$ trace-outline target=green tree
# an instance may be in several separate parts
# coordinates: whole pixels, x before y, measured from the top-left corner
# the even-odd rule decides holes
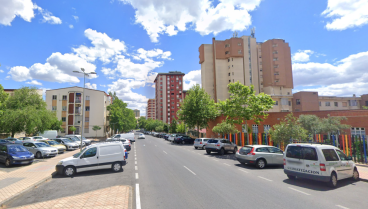
[[[202,128],[206,128],[209,121],[214,119],[218,116],[218,112],[215,104],[213,100],[207,92],[197,84],[189,89],[186,97],[180,107],[178,111],[178,116],[180,121],[184,121],[188,126],[189,128],[193,128],[197,127],[198,131]]]
[[[321,132],[324,133],[328,134],[329,139],[330,141],[330,135],[333,134],[337,134],[339,131],[342,132],[345,130],[350,128],[350,125],[342,124],[341,125],[341,121],[347,120],[347,118],[343,116],[336,116],[332,117],[328,114],[327,118],[323,118],[321,121]]]
[[[73,132],[73,134],[76,130],[76,127],[72,126],[68,128],[70,129],[69,130]]]
[[[58,120],[54,112],[46,109],[46,104],[41,95],[39,95],[36,88],[24,87],[15,91],[13,96],[9,97],[5,102],[3,106],[3,113],[0,117],[0,132],[6,133],[10,133],[13,138],[15,133],[24,132],[28,134],[35,134],[39,132],[43,132],[52,128],[54,130],[60,130],[62,122]]]
[[[145,128],[147,121],[145,117],[144,116],[140,116],[142,117],[138,118],[138,122],[139,128]]]
[[[186,132],[185,127],[186,129],[184,122],[182,122],[178,124],[177,128],[177,132],[180,133],[185,133]]]
[[[290,113],[279,123],[281,124],[275,124],[269,132],[270,136],[271,135],[272,139],[276,144],[280,144],[282,142],[286,145],[290,143],[291,140],[300,140],[305,141],[307,138],[307,132],[301,125],[296,117],[294,117],[292,113]]]
[[[92,130],[96,132],[96,139],[97,137],[97,131],[102,129],[101,128],[101,127],[97,125],[96,125],[92,127]]]
[[[169,125],[168,124],[164,124],[164,130],[162,130],[166,133],[169,133]]]
[[[0,117],[1,115],[2,114],[5,103],[6,99],[7,101],[8,95],[4,90],[3,86],[0,84]]]
[[[176,133],[177,129],[177,121],[174,117],[170,125],[170,132],[172,133]]]
[[[300,115],[298,121],[303,128],[307,131],[309,139],[312,140],[314,135],[321,132],[322,127],[322,123],[320,118],[318,116],[314,115]]]
[[[164,126],[162,125],[158,126],[155,128],[156,133],[157,132],[162,132],[164,130]]]
[[[362,106],[363,109],[368,109],[368,106]]]
[[[222,121],[222,123],[220,123],[213,127],[212,130],[215,134],[216,133],[223,135],[228,134],[234,134],[239,133],[239,132],[235,126],[234,124],[229,123],[225,120],[226,121]]]
[[[110,124],[114,124],[113,127],[115,133],[118,129],[122,132],[127,132],[135,128],[136,126],[136,121],[135,117],[134,112],[133,110],[127,108],[128,103],[125,103],[117,97],[115,91],[112,95],[111,91],[109,94],[112,96],[113,102],[113,103],[108,106],[107,109],[110,113],[109,116]]]

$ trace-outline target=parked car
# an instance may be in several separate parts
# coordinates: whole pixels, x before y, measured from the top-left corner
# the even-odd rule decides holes
[[[173,142],[175,141],[173,140],[177,137],[183,135],[181,134],[172,134],[168,137],[168,141]]]
[[[139,133],[138,139],[145,139],[145,136],[142,132],[140,135]]]
[[[10,142],[8,140],[0,139],[0,144],[5,144]]]
[[[76,154],[71,157],[66,158],[60,161],[56,166],[56,172],[64,175],[69,177],[77,173],[90,170],[105,169],[111,168],[115,172],[121,171],[123,165],[125,165],[125,149],[122,143],[118,142],[107,142],[101,143],[94,144],[84,148],[82,151]]]
[[[6,167],[10,167],[11,165],[22,164],[29,164],[33,163],[34,158],[34,154],[30,152],[23,146],[19,144],[0,144],[0,162],[4,163]]]
[[[124,138],[120,136],[122,135],[118,134],[115,134],[113,137],[105,139],[107,140],[105,141],[117,141],[121,138]]]
[[[53,140],[40,140],[40,142],[43,142],[49,145],[50,146],[58,149],[58,154],[61,154],[65,152],[66,148],[66,146],[59,143]]]
[[[166,140],[168,140],[170,136],[170,134],[165,134],[163,138]]]
[[[9,143],[17,144],[21,144],[22,146],[23,143],[24,142],[16,138],[6,138],[7,141],[9,141]]]
[[[336,147],[330,145],[316,144],[306,144],[298,143],[296,144],[291,144],[287,145],[283,158],[284,164],[284,172],[288,177],[290,179],[294,179],[298,177],[310,179],[319,181],[326,182],[332,187],[337,187],[337,181],[344,179],[351,178],[356,181],[359,180],[359,173],[357,168],[351,157],[346,156],[341,150]]]
[[[82,146],[87,146],[91,144],[91,140],[87,139],[83,136],[83,139],[82,136],[80,135],[65,135],[65,137],[76,137],[80,140],[82,138],[82,141],[86,144]]]
[[[207,141],[211,138],[198,138],[194,140],[194,148],[196,149],[200,148],[204,150],[207,143]]]
[[[47,140],[49,139],[42,136],[34,136],[30,138],[34,139],[31,141],[43,140]]]
[[[53,157],[57,155],[58,151],[57,149],[52,147],[45,143],[41,142],[24,142],[23,145],[29,151],[34,154],[36,158],[51,157]]]
[[[245,163],[254,165],[258,168],[262,169],[268,165],[283,165],[283,151],[278,148],[273,146],[263,145],[248,145],[239,149],[239,150],[235,155],[237,159],[241,164],[245,164]]]
[[[134,133],[128,133],[124,134],[121,134],[121,137],[130,141],[131,142],[135,142],[135,137]]]
[[[175,138],[174,143],[181,144],[192,144],[194,143],[194,139],[188,136],[184,135],[183,136],[179,136]]]
[[[74,150],[79,148],[79,145],[73,141],[72,141],[67,138],[55,138],[57,139],[52,139],[55,141],[63,145],[65,145],[67,151]]]
[[[85,146],[85,142],[82,141],[81,143],[81,141],[78,137],[72,136],[66,137],[66,136],[64,137],[77,144],[78,144],[79,147],[81,147]]]
[[[237,151],[237,145],[231,142],[227,139],[218,138],[216,139],[211,139],[207,141],[207,144],[205,148],[207,153],[207,154],[211,154],[211,152],[216,152],[222,155],[230,151],[231,152],[232,152],[235,154]]]

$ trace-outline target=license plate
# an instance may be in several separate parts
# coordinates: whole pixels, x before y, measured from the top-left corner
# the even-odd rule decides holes
[[[30,162],[28,161],[22,161],[21,164],[28,164]]]

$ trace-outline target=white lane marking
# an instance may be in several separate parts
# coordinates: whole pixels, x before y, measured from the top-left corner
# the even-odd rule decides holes
[[[141,209],[140,195],[139,188],[139,184],[136,184],[136,209]]]
[[[165,154],[169,154],[167,152],[163,151]]]
[[[137,161],[135,161],[135,164],[137,164]]]
[[[274,181],[269,179],[268,179],[261,176],[257,176],[260,178],[268,181]]]
[[[185,168],[193,174],[196,175],[195,173],[185,166],[183,167]]]
[[[135,159],[136,160],[137,160],[136,156]]]
[[[138,166],[135,166],[135,170],[138,170]]]
[[[293,188],[292,187],[288,187],[288,188],[301,193],[307,195],[311,195],[309,194],[304,192]]]
[[[138,179],[138,173],[135,173],[135,178]]]
[[[222,163],[228,166],[230,166],[230,165],[226,163]]]
[[[245,173],[249,173],[249,172],[242,169],[237,169]]]
[[[349,209],[349,208],[339,205],[335,205],[338,207],[344,209]]]

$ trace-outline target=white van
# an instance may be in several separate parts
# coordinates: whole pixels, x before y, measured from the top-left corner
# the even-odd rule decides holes
[[[331,187],[337,187],[337,181],[343,179],[351,178],[356,181],[359,180],[359,174],[356,166],[351,157],[347,157],[341,150],[336,147],[330,145],[316,144],[308,144],[301,143],[297,144],[290,144],[286,147],[283,158],[284,164],[284,172],[288,177],[290,179],[294,179],[298,177],[310,179],[324,182],[328,182]]]
[[[38,135],[48,139],[52,139],[57,138],[58,133],[57,132],[56,130],[48,130],[44,131],[41,135],[41,133]]]
[[[66,158],[60,161],[56,166],[56,171],[58,174],[62,174],[66,176],[72,176],[76,173],[85,171],[103,169],[111,169],[116,172],[120,172],[122,165],[125,165],[125,148],[121,142],[105,142],[91,145],[86,147],[80,152],[76,154],[71,157]]]

